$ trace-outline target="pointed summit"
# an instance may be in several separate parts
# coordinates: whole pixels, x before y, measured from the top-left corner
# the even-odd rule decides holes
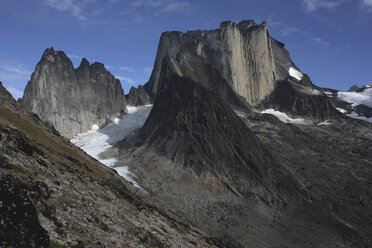
[[[81,66],[89,66],[90,64],[88,60],[86,58],[82,58],[80,65]]]
[[[97,62],[91,65],[86,58],[83,58],[79,67],[75,69],[71,61],[63,51],[56,51],[52,48],[46,49],[31,78],[26,87],[24,95],[21,102],[28,110],[39,115],[41,119],[51,122],[58,131],[67,138],[71,138],[77,134],[90,129],[93,124],[101,125],[108,119],[113,119],[127,113],[125,96],[119,80],[115,79],[113,75],[105,70],[103,64]]]

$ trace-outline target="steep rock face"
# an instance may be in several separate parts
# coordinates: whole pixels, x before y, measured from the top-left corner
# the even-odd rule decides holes
[[[266,108],[271,108],[296,116],[303,117],[314,120],[320,121],[332,119],[344,119],[342,114],[337,110],[327,96],[320,90],[314,86],[312,84],[308,76],[306,74],[303,79],[298,82],[296,82],[289,78],[277,82],[275,89],[264,101],[262,105]]]
[[[283,80],[287,78],[289,74],[288,72],[291,67],[296,69],[296,70],[300,71],[296,66],[292,60],[289,53],[286,49],[284,44],[278,41],[273,38],[270,38],[271,45],[274,56],[275,63],[276,79],[279,80]]]
[[[273,243],[280,247],[333,247],[335,243],[346,248],[352,243],[357,247],[370,246],[370,242],[367,238],[371,231],[367,216],[371,215],[365,206],[370,206],[372,198],[367,196],[371,170],[368,162],[371,138],[371,131],[367,125],[356,122],[337,122],[331,125],[294,126],[283,123],[271,115],[250,113],[246,111],[238,111],[219,96],[218,92],[210,88],[207,83],[196,82],[189,78],[181,75],[181,70],[171,57],[166,57],[163,62],[161,77],[163,84],[154,103],[152,112],[141,130],[122,141],[118,147],[121,162],[127,164],[138,177],[141,185],[152,194],[156,195],[160,202],[216,238],[208,241],[228,239],[238,243],[232,247],[272,247]],[[304,112],[319,108],[318,114],[332,113],[332,109],[322,109],[329,104],[325,95],[306,85],[310,84],[304,76],[305,82],[289,82],[279,95],[284,98],[287,92],[291,98],[284,107],[292,108],[303,98]],[[356,196],[359,191],[363,196],[363,204]],[[347,137],[344,141],[340,136],[344,135],[347,128]],[[356,177],[345,176],[356,172]],[[315,105],[309,110],[305,105]]]
[[[200,58],[215,68],[228,83],[235,92],[246,99],[249,103],[254,105],[258,103],[274,89],[276,79],[275,72],[275,65],[266,23],[258,25],[252,21],[243,21],[238,24],[230,22],[222,22],[219,30],[203,31],[191,31],[186,33],[176,32],[165,32],[161,36],[153,71],[150,80],[145,87],[153,101],[162,83],[160,79],[162,61],[165,56],[169,56],[179,63],[183,63],[185,58],[185,53],[190,61],[195,57]],[[192,64],[188,64],[188,71],[197,71],[201,69]],[[204,81],[195,74],[192,79],[198,82]]]
[[[48,121],[64,136],[70,138],[78,133],[88,130],[95,124],[100,125],[106,122],[107,119],[113,119],[127,112],[125,96],[119,80],[115,79],[113,75],[105,69],[104,65],[100,63],[89,64],[87,60],[83,59],[79,67],[75,70],[72,63],[69,59],[62,51],[56,51],[52,48],[45,51],[33,74],[25,89],[24,95],[20,102],[30,111],[39,115],[41,119]]]
[[[270,157],[260,142],[250,131],[232,109],[207,89],[185,77],[172,76],[169,86],[159,94],[155,102],[154,107],[140,133],[148,146],[169,158],[176,164],[184,168],[189,168],[199,176],[211,174],[242,194],[247,194],[247,184],[258,185],[268,177],[267,167],[271,162]]]
[[[131,87],[129,92],[126,96],[126,100],[128,104],[128,105],[135,106],[146,105],[151,104],[151,100],[146,91],[142,85],[139,85],[138,88]]]

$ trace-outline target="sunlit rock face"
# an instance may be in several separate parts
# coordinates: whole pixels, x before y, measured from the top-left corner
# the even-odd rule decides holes
[[[61,51],[56,51],[52,48],[45,51],[32,76],[25,89],[24,96],[20,102],[30,111],[39,115],[40,118],[53,124],[56,129],[65,137],[70,138],[77,134],[90,129],[93,124],[102,125],[109,119],[111,120],[127,112],[125,96],[120,81],[115,78],[111,73],[106,70],[103,64],[95,62],[91,64],[85,59],[82,60],[80,65],[76,70],[68,57]]]
[[[236,93],[245,98],[247,102],[253,105],[257,104],[273,91],[276,79],[275,64],[274,57],[271,46],[271,39],[268,33],[266,22],[258,25],[253,21],[243,21],[238,24],[229,21],[221,23],[220,29],[205,31],[190,31],[186,33],[178,32],[165,32],[161,36],[156,59],[151,77],[149,81],[146,85],[146,89],[153,101],[159,89],[162,88],[160,78],[162,61],[164,57],[169,56],[179,64],[183,75],[191,78],[195,81],[200,82],[207,78],[212,78],[212,74],[216,71],[201,71],[204,69],[197,66],[201,63],[194,63],[195,60],[201,59],[206,63],[212,66],[229,84]]]

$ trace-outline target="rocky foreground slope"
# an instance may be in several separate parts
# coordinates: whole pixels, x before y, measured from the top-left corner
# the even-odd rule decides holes
[[[106,167],[71,144],[64,138],[49,124],[41,120],[35,115],[28,112],[0,85],[0,238],[0,247],[109,247],[215,247],[212,242],[213,238],[182,222],[173,214],[169,211],[160,209],[152,200],[138,191],[130,184],[122,178],[112,169]]]
[[[82,60],[80,66],[75,69],[69,58],[61,51],[56,51],[52,48],[46,49],[32,76],[25,89],[24,95],[20,102],[29,111],[37,114],[43,120],[48,121],[65,137],[70,138],[77,134],[90,129],[95,124],[100,126],[117,117],[123,115],[127,112],[126,101],[120,81],[114,77],[111,73],[106,70],[103,64],[96,62],[91,64],[85,59]]]

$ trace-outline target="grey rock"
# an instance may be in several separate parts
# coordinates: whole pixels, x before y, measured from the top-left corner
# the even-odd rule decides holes
[[[32,76],[25,89],[24,95],[20,102],[28,110],[39,115],[40,118],[51,123],[63,136],[70,138],[77,134],[90,129],[93,124],[101,125],[105,123],[107,119],[113,119],[119,116],[123,115],[127,112],[125,96],[119,80],[106,70],[103,64],[96,62],[91,64],[84,58],[78,68],[74,69],[73,64],[63,51],[56,51],[52,48],[46,49]]]
[[[355,107],[354,106],[354,111],[360,115],[362,115],[368,118],[372,117],[372,108],[367,106],[363,104],[361,104],[359,105]]]
[[[144,194],[123,178],[119,176],[115,170],[104,166],[68,141],[35,114],[30,113],[21,105],[13,99],[9,93],[0,85],[0,243],[0,247],[114,247],[160,247],[164,248],[193,247],[207,248],[213,246],[207,243],[208,235],[183,222],[171,212],[158,206],[157,200]]]
[[[129,92],[126,96],[126,100],[128,104],[128,105],[135,106],[146,105],[151,104],[151,100],[146,91],[142,85],[139,85],[138,88],[132,87],[131,87]]]
[[[227,82],[236,93],[245,98],[248,103],[255,105],[264,99],[274,88],[276,79],[275,72],[275,66],[270,37],[267,30],[267,26],[265,22],[259,25],[252,21],[243,21],[238,24],[231,22],[224,22],[220,24],[220,29],[207,31],[190,31],[186,33],[176,32],[166,32],[162,34],[160,41],[152,75],[145,87],[152,100],[154,100],[158,91],[161,87],[162,81],[159,79],[161,72],[162,61],[167,55],[180,64],[187,64],[187,74],[181,67],[181,73],[190,77],[197,82],[203,81],[196,72],[201,70],[195,64],[190,63],[198,57],[214,67]],[[211,72],[205,71],[198,74],[211,75]]]
[[[317,121],[321,121],[333,119],[337,119],[340,120],[345,119],[344,115],[337,111],[331,100],[317,87],[313,86],[308,76],[304,74],[304,78],[298,82],[288,78],[284,80],[278,81],[274,91],[265,99],[262,105],[265,109],[272,108],[291,115]]]
[[[358,91],[363,90],[356,85],[353,85],[353,87],[352,85],[348,91],[349,92],[360,92]]]
[[[290,67],[292,67],[297,70],[300,71],[300,69],[296,66],[292,60],[288,51],[285,47],[284,43],[282,43],[278,41],[273,38],[270,38],[272,50],[274,55],[275,64],[276,76],[276,80],[282,80],[286,79],[289,75],[289,71]]]

